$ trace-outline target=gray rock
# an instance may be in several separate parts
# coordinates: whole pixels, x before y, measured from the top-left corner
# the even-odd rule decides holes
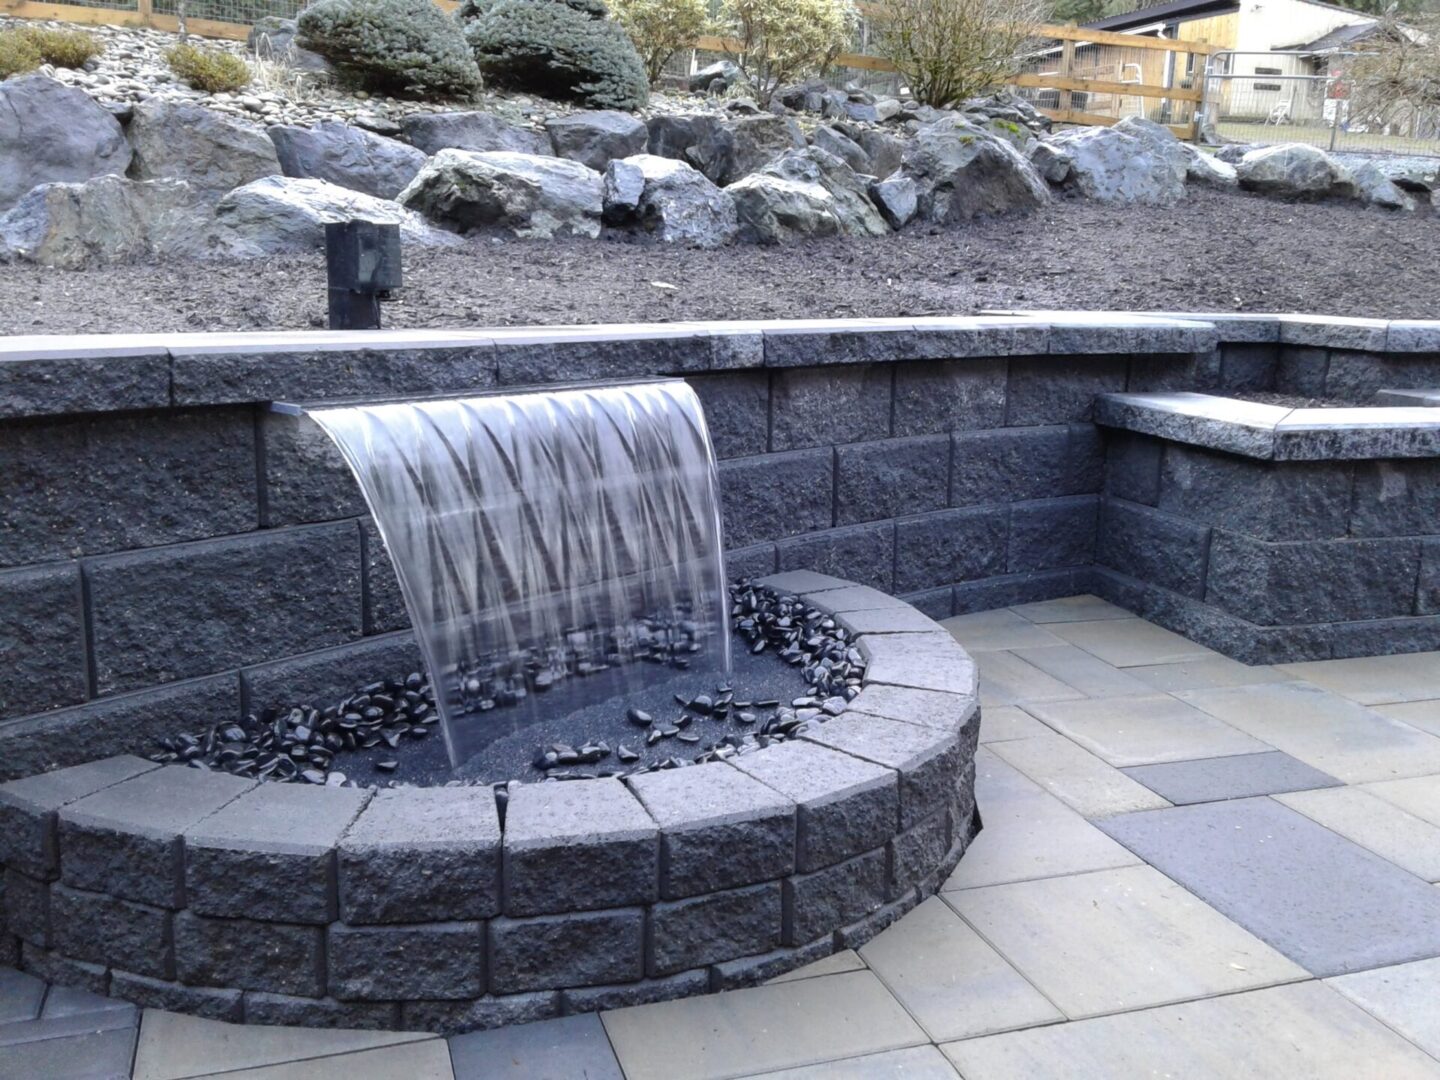
[[[648,152],[658,156],[688,161],[687,151],[696,144],[710,137],[721,124],[721,119],[712,113],[693,114],[662,114],[651,117],[646,124],[649,135]]]
[[[814,78],[803,82],[783,87],[776,92],[775,99],[787,108],[797,111],[816,113],[821,112],[826,98],[835,91],[822,79]],[[838,96],[838,101],[845,101],[844,94]]]
[[[604,220],[607,224],[622,225],[633,220],[638,210],[645,183],[645,174],[638,164],[628,161],[611,161],[607,167],[603,179],[602,199]]]
[[[872,182],[869,188],[870,197],[892,229],[899,230],[911,221],[917,212],[919,191],[916,182],[909,177],[898,176]]]
[[[1234,165],[1239,163],[1245,155],[1256,148],[1254,145],[1233,143],[1220,146],[1214,155],[1218,160]]]
[[[959,108],[962,113],[986,118],[1008,120],[1022,125],[1040,135],[1051,130],[1051,120],[1036,109],[1033,104],[1012,91],[1003,90],[998,93],[966,100]]]
[[[762,115],[725,121],[694,144],[686,153],[687,159],[717,185],[726,186],[751,174],[787,150],[806,147],[804,136],[795,121],[776,116]]]
[[[1172,205],[1184,196],[1184,168],[1178,168],[1169,151],[1159,151],[1141,137],[1121,131],[1117,127],[1072,128],[1050,135],[1050,143],[1070,155],[1071,164],[1067,183],[1087,198],[1113,204]]]
[[[253,25],[247,38],[247,48],[260,58],[284,64],[299,71],[328,75],[334,73],[334,69],[326,59],[318,53],[300,47],[295,43],[297,20],[268,16],[261,19]]]
[[[889,178],[901,165],[906,147],[905,141],[884,132],[871,128],[860,128],[852,137],[863,149],[870,160],[869,174],[881,179]]]
[[[1354,194],[1354,182],[1347,170],[1323,151],[1305,144],[1286,144],[1252,150],[1244,155],[1235,168],[1240,188],[1264,193],[1292,197],[1348,196]]]
[[[1416,199],[1401,188],[1374,162],[1364,162],[1351,171],[1358,198],[1367,203],[1389,209],[1416,210]]]
[[[425,246],[450,246],[459,243],[456,237],[427,224],[419,214],[393,203],[318,180],[271,176],[243,186],[224,196],[216,206],[213,251],[237,257],[254,257],[319,250],[324,246],[325,223],[354,219],[399,224],[403,242]]]
[[[882,122],[895,118],[903,107],[898,99],[890,97],[877,98],[874,104],[878,119]]]
[[[1189,144],[1183,144],[1186,155],[1186,174],[1187,182],[1223,189],[1233,189],[1239,185],[1235,167],[1215,155],[1208,154]]]
[[[735,199],[743,234],[761,243],[781,242],[795,237],[836,235],[875,236],[886,234],[889,228],[869,197],[865,181],[834,156],[814,147],[790,151],[755,174],[727,188]]]
[[[601,173],[610,162],[646,152],[649,139],[648,129],[642,121],[628,113],[611,110],[578,113],[549,120],[546,125],[554,153],[559,157],[579,162]]]
[[[1190,161],[1187,144],[1183,143],[1165,126],[1137,116],[1123,118],[1112,128],[1139,140],[1161,162],[1167,165],[1179,182],[1184,182]]]
[[[738,229],[735,201],[727,192],[717,187],[702,174],[683,162],[642,153],[622,161],[612,162],[605,181],[607,219],[616,214],[625,219],[620,207],[628,201],[637,172],[641,187],[628,217],[639,227],[665,242],[689,243],[704,247],[720,246],[733,239]]]
[[[855,172],[876,175],[869,157],[862,147],[846,135],[831,126],[820,126],[815,131],[813,137],[813,145],[840,159]]]
[[[1331,156],[1353,172],[1361,165],[1368,163],[1402,189],[1410,192],[1424,194],[1440,190],[1440,160],[1433,157],[1392,155],[1379,156],[1340,152]]]
[[[1049,201],[1049,190],[1034,168],[1012,145],[959,117],[952,116],[920,129],[905,156],[900,173],[914,180],[919,192],[918,215],[924,220],[937,223],[969,219],[981,213],[991,214],[1033,209]]]
[[[36,185],[61,182],[82,182],[97,176],[125,173],[131,162],[131,149],[117,120],[84,92],[41,75],[28,75],[0,82],[0,209],[9,208]]]
[[[723,60],[707,66],[690,77],[687,85],[690,92],[705,92],[722,93],[742,77],[739,67],[733,61]]]
[[[134,181],[110,174],[79,183],[49,183],[34,188],[0,218],[0,261],[21,260],[74,270],[96,261],[147,257],[198,257],[205,253],[205,232],[213,212],[211,200],[182,180]]]
[[[503,228],[518,236],[548,238],[557,235],[598,236],[603,211],[602,178],[597,172],[577,162],[508,151],[477,153],[460,150],[441,150],[399,196],[400,204],[458,232],[487,227]]]
[[[195,190],[217,197],[260,178],[280,175],[281,169],[273,143],[263,130],[197,104],[150,97],[136,105],[128,132],[134,155],[129,175],[139,180],[170,179],[186,180]]]
[[[1031,145],[1028,155],[1031,163],[1045,180],[1052,184],[1061,184],[1069,177],[1072,160],[1068,152],[1048,142],[1037,141]]]
[[[405,117],[402,129],[409,142],[427,155],[434,155],[444,149],[459,149],[477,152],[508,151],[545,156],[551,153],[550,140],[546,135],[508,122],[488,112],[466,111],[438,113],[418,113]]]
[[[291,178],[317,179],[383,199],[394,199],[409,183],[425,164],[426,155],[414,147],[335,121],[325,121],[312,128],[276,126],[268,130],[284,175]]]

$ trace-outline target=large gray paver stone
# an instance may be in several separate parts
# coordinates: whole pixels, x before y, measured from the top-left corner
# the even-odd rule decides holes
[[[946,893],[946,899],[995,948],[1071,1019],[1158,1005],[1305,978],[1305,971],[1255,936],[1231,922],[1151,867],[1140,866]]]
[[[1014,653],[1003,650],[977,651],[980,665],[979,695],[984,709],[1037,702],[1078,699],[1084,696],[1080,691],[1021,659]]]
[[[1103,822],[1101,828],[1210,905],[1311,971],[1323,976],[1440,955],[1440,891],[1386,861],[1271,799],[1259,798],[1133,814]]]
[[[1186,690],[1215,689],[1225,687],[1291,681],[1291,677],[1276,668],[1264,665],[1247,665],[1223,656],[1176,663],[1138,666],[1127,669],[1128,674],[1156,690],[1169,693]]]
[[[29,1042],[8,1048],[5,1053],[5,1067],[8,1074],[17,1077],[73,1077],[122,1078],[128,1075],[136,1040],[136,1029],[132,1026],[66,1037]]]
[[[46,992],[46,984],[34,976],[9,968],[2,968],[0,972],[0,1025],[35,1020],[39,1015]]]
[[[1030,738],[992,743],[991,750],[1087,818],[1096,818],[1138,810],[1156,808],[1167,805],[1163,799],[1076,743],[1052,731]]]
[[[1440,1057],[1440,959],[1430,959],[1327,979],[1328,985],[1431,1055]]]
[[[815,1065],[777,1071],[756,1076],[752,1080],[957,1080],[957,1074],[938,1049],[932,1046],[921,1046],[889,1051]]]
[[[1134,614],[1089,593],[1072,597],[1015,605],[1010,610],[1033,622],[1040,624],[1132,618]]]
[[[1239,1072],[1251,1077],[1305,1077],[1315,1080],[1415,1080],[1438,1075],[1434,1061],[1320,983],[1310,982],[950,1044],[943,1049],[968,1080],[1010,1080],[1015,1077],[1063,1076],[1070,1080],[1104,1080],[1140,1076],[1233,1077]]]
[[[1145,695],[1151,691],[1146,684],[1078,647],[1069,645],[1057,645],[1041,648],[1015,649],[1015,655],[1025,662],[1072,687],[1091,698],[1110,698]]]
[[[1109,763],[1120,767],[1239,754],[1263,753],[1270,747],[1196,708],[1167,695],[1150,694],[1145,696],[1093,699],[1030,704],[1027,711]]]
[[[1141,619],[1126,620],[1106,620],[1053,625],[1048,628],[1061,638],[1092,653],[1116,667],[1125,667],[1179,662],[1211,658],[1217,655],[1214,651],[1191,642],[1179,635]]]
[[[1361,786],[1289,793],[1277,796],[1277,801],[1426,881],[1440,882],[1440,827],[1417,816]]]
[[[1427,652],[1279,665],[1278,670],[1293,678],[1308,681],[1364,705],[1383,704],[1440,698],[1440,652]]]
[[[599,1017],[595,1014],[584,1014],[453,1037],[449,1042],[455,1080],[547,1080],[552,1077],[583,1076],[590,1080],[622,1080],[622,1074]]]
[[[1064,645],[1065,641],[1016,612],[1004,608],[963,615],[944,620],[940,623],[969,651],[1004,650]]]
[[[1148,787],[1175,805],[1220,801],[1286,792],[1339,786],[1340,781],[1280,751],[1265,752],[1140,766],[1122,770],[1126,775]]]

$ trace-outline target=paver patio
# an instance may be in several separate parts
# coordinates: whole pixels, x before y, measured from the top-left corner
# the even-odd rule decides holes
[[[1440,1078],[1440,701],[1440,653],[1249,669],[1089,596],[949,620],[955,636],[975,652],[986,690],[977,786],[986,828],[941,892],[867,944],[757,988],[458,1037],[243,1027],[127,1006],[0,968],[0,1078],[134,1077],[169,1080],[221,1075],[231,1080],[498,1078],[857,1080],[1009,1080],[1016,1077]]]

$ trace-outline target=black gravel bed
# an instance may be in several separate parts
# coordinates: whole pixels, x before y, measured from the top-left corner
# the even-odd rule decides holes
[[[403,288],[383,312],[391,327],[460,327],[729,319],[967,315],[989,308],[1298,312],[1397,318],[1433,318],[1440,305],[1440,217],[1428,211],[1401,214],[1344,203],[1290,203],[1256,195],[1192,189],[1176,208],[1114,207],[1063,197],[1041,212],[943,227],[912,227],[889,238],[813,241],[771,248],[742,245],[711,251],[629,241],[617,235],[594,241],[477,240],[457,251],[405,251]],[[0,275],[0,334],[306,329],[324,325],[327,283],[321,254],[227,263],[147,262],[70,271],[11,264]]]

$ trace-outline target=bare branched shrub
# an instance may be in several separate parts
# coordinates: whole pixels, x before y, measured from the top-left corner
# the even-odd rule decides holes
[[[995,88],[1018,66],[1018,58],[1035,35],[1035,28],[1045,20],[1046,0],[885,0],[872,11],[872,26],[880,52],[896,66],[916,99],[939,109]]]
[[[707,0],[610,0],[611,13],[630,36],[645,65],[649,81],[653,85],[657,83],[665,66],[676,53],[691,47],[706,30],[709,20]]]
[[[1405,18],[1403,23],[1391,18],[1382,21],[1376,33],[1359,45],[1359,55],[1348,60],[1344,74],[1351,87],[1350,118],[1372,124],[1400,124],[1409,126],[1422,116],[1434,117],[1440,110],[1440,14],[1416,14]]]
[[[823,71],[852,41],[858,22],[858,12],[850,0],[723,0],[718,19],[718,32],[731,43],[727,50],[735,59],[761,106],[768,106],[775,92],[782,86]]]

